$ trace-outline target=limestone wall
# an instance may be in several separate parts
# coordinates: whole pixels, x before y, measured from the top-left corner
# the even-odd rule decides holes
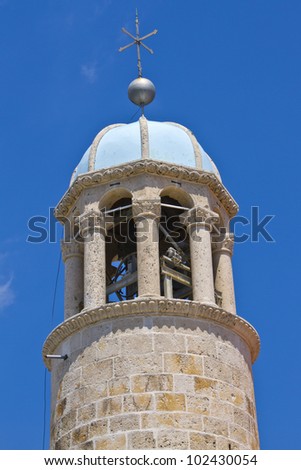
[[[230,328],[208,320],[168,316],[140,315],[101,321],[73,334],[63,341],[56,353],[69,353],[68,361],[53,361],[52,392],[51,448],[60,449],[150,449],[154,448],[187,449],[255,449],[259,446],[256,421],[250,351],[243,339]]]

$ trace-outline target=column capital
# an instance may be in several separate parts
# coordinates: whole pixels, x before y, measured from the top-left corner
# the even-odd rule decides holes
[[[222,252],[230,254],[231,257],[233,254],[234,242],[234,238],[233,234],[229,234],[226,234],[224,238],[218,241],[212,243],[212,249],[213,253]]]
[[[65,262],[68,258],[77,256],[82,257],[83,257],[84,251],[83,243],[81,243],[75,240],[76,239],[71,239],[71,240],[67,242],[68,241],[61,240],[61,248],[63,261]]]
[[[152,199],[133,199],[132,204],[132,210],[133,218],[136,220],[142,218],[159,218],[161,214],[161,199],[159,198],[154,198]]]
[[[79,227],[79,231],[82,238],[86,238],[88,236],[92,235],[97,232],[105,232],[105,217],[104,213],[96,209],[92,209],[85,212],[78,217]]]
[[[199,206],[197,206],[187,211],[186,215],[184,217],[184,223],[188,228],[193,225],[202,226],[204,229],[211,230],[213,224],[218,223],[219,219],[218,214],[206,208]]]

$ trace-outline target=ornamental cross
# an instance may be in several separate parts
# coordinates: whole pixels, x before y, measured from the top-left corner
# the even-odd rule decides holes
[[[133,42],[123,47],[119,47],[119,52],[121,52],[130,47],[136,44],[137,48],[137,55],[138,61],[137,65],[138,69],[138,77],[142,77],[142,68],[141,61],[140,46],[144,47],[146,50],[152,54],[154,53],[152,49],[145,45],[142,41],[156,34],[157,34],[158,30],[156,29],[150,33],[140,38],[138,12],[136,9],[136,21],[135,19],[136,27],[136,37],[129,32],[123,27],[122,32],[126,34],[133,39]]]

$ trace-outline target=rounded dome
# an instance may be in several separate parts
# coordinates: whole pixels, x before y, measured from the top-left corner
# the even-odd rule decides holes
[[[72,174],[71,185],[79,175],[89,172],[143,159],[149,159],[193,168],[215,174],[220,181],[220,175],[215,165],[212,160],[199,144],[192,132],[180,124],[169,122],[164,122],[148,121],[143,115],[138,121],[130,124],[117,124],[106,127],[97,135],[91,145],[83,156],[79,164]]]

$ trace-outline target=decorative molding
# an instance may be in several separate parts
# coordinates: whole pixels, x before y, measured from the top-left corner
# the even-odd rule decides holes
[[[202,225],[207,229],[211,230],[212,225],[219,222],[219,218],[218,214],[210,210],[200,206],[196,206],[189,210],[184,217],[184,223],[189,227],[197,225]]]
[[[161,199],[159,198],[157,199],[133,199],[132,202],[132,210],[133,218],[136,219],[140,217],[145,218],[150,217],[154,218],[156,217],[160,217],[161,213]]]
[[[84,252],[84,247],[83,243],[78,242],[75,240],[68,241],[61,240],[61,248],[63,261],[66,262],[67,259],[71,257],[78,256],[83,256]]]
[[[146,298],[140,299],[138,298],[133,300],[103,305],[95,309],[89,310],[85,310],[67,319],[53,330],[47,338],[44,344],[42,353],[47,368],[51,370],[51,361],[46,358],[46,355],[54,354],[59,345],[70,336],[80,331],[84,328],[105,320],[112,320],[116,318],[123,318],[131,316],[162,316],[185,317],[208,320],[229,329],[241,337],[245,342],[249,348],[251,355],[252,362],[256,361],[260,348],[260,340],[257,332],[247,321],[218,307],[211,306],[197,302],[177,299],[162,299]]]
[[[94,187],[100,184],[104,184],[112,181],[124,179],[144,173],[154,175],[158,175],[195,183],[207,185],[218,199],[229,215],[233,217],[238,212],[238,205],[223,185],[214,174],[196,169],[148,159],[145,159],[125,164],[79,175],[67,191],[55,209],[55,214],[56,218],[63,221],[68,215],[74,204],[83,190],[86,188]]]
[[[105,217],[103,213],[97,210],[93,209],[83,213],[83,214],[78,217],[79,229],[80,234],[83,239],[87,236],[91,235],[96,232],[105,231]]]
[[[233,253],[234,243],[234,239],[232,234],[229,235],[225,237],[225,238],[219,241],[215,242],[212,243],[212,252],[215,253],[220,252],[224,252],[229,253],[232,257]]]

